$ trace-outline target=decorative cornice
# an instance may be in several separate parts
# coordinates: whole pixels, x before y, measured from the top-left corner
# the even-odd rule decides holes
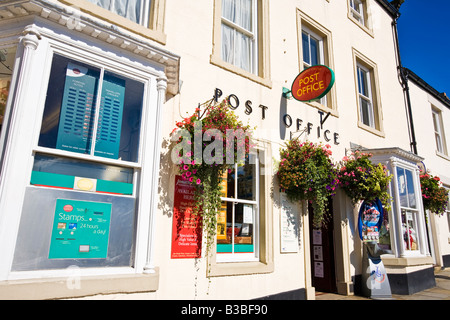
[[[164,67],[167,80],[167,91],[171,94],[176,95],[179,91],[179,79],[180,57],[177,55],[156,45],[151,41],[129,31],[103,20],[94,17],[84,12],[77,10],[70,6],[61,3],[48,0],[5,0],[0,3],[0,22],[15,19],[25,18],[31,16],[40,17],[67,27],[72,32],[78,32],[89,36],[95,39],[128,51],[143,57]]]

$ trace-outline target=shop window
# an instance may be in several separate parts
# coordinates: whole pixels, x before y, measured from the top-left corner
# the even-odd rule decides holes
[[[353,51],[355,67],[355,81],[357,101],[358,111],[358,126],[380,136],[384,136],[381,112],[381,107],[377,73],[377,66],[372,62],[354,49]]]
[[[87,0],[103,8],[115,13],[132,21],[139,24],[144,25],[148,24],[148,14],[150,10],[151,0]]]
[[[38,144],[34,151],[34,162],[30,178],[30,184],[26,189],[12,270],[18,271],[66,268],[70,266],[87,267],[133,267],[138,207],[136,199],[140,185],[139,180],[141,164],[140,154],[141,118],[144,101],[145,80],[139,81],[101,66],[75,60],[55,53],[52,61]]]
[[[268,0],[215,0],[215,15],[214,42],[213,53],[211,56],[211,62],[219,66],[266,85],[270,86],[268,64],[268,36],[267,32],[268,20]]]
[[[442,123],[442,116],[441,111],[435,108],[432,108],[432,114],[434,131],[436,146],[437,151],[442,154],[447,155],[447,151],[445,139],[444,131]]]
[[[325,65],[332,69],[334,69],[332,61],[332,53],[331,32],[302,12],[298,10],[297,16],[298,24],[300,27],[298,32],[299,54],[301,63],[300,68],[301,71],[315,65]],[[317,101],[308,103],[327,112],[334,112],[334,106],[333,102],[334,92],[334,87],[326,96]]]
[[[246,158],[245,164],[237,164],[231,165],[223,177],[222,190],[222,209],[218,217],[217,248],[216,262],[221,262],[244,261],[256,261],[258,258],[258,245],[257,241],[258,237],[259,203],[259,193],[261,188],[264,189],[259,180],[258,170],[259,166],[256,156],[252,154]]]
[[[140,123],[144,85],[137,81],[127,78],[104,69],[93,67],[55,54],[52,65],[44,114],[39,141],[39,146],[89,155],[134,162],[138,162],[138,154],[140,130]]]

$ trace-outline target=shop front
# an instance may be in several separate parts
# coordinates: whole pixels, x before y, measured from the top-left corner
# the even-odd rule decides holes
[[[156,209],[161,137],[160,126],[162,110],[167,91],[174,93],[177,80],[178,56],[153,46],[150,41],[140,40],[125,32],[108,28],[104,23],[91,21],[82,15],[75,19],[56,5],[35,3],[7,9],[13,13],[21,13],[14,23],[0,23],[0,85],[1,89],[0,104],[1,126],[0,225],[1,253],[0,274],[1,296],[24,298],[53,298],[119,291],[156,291],[158,284],[159,273],[153,262],[153,217]],[[50,289],[44,291],[33,285],[37,281]],[[175,71],[169,75],[165,73],[168,67]],[[75,281],[73,285],[67,285],[66,280]],[[78,290],[69,290],[78,283]],[[79,281],[85,281],[82,289]],[[27,278],[28,286],[22,283]]]

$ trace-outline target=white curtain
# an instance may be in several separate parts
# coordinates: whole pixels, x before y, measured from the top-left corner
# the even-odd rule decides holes
[[[101,7],[113,12],[130,20],[137,23],[140,23],[141,9],[144,0],[87,0]]]
[[[232,24],[222,23],[222,59],[227,62],[231,63],[247,71],[251,72],[251,51],[252,40],[249,36],[233,28],[233,24],[238,26],[252,33],[252,0],[222,0],[222,17],[231,22]]]

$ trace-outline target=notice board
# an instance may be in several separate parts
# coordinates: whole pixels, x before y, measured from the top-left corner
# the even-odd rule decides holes
[[[195,187],[185,180],[180,176],[176,176],[175,179],[174,205],[173,216],[172,241],[171,256],[172,259],[195,258],[201,258],[202,233],[202,223],[200,214],[196,215],[193,214],[193,209],[196,204],[194,198]]]
[[[108,203],[84,201],[64,199],[56,199],[56,205],[49,254],[49,259],[103,258],[107,257],[112,204]]]

